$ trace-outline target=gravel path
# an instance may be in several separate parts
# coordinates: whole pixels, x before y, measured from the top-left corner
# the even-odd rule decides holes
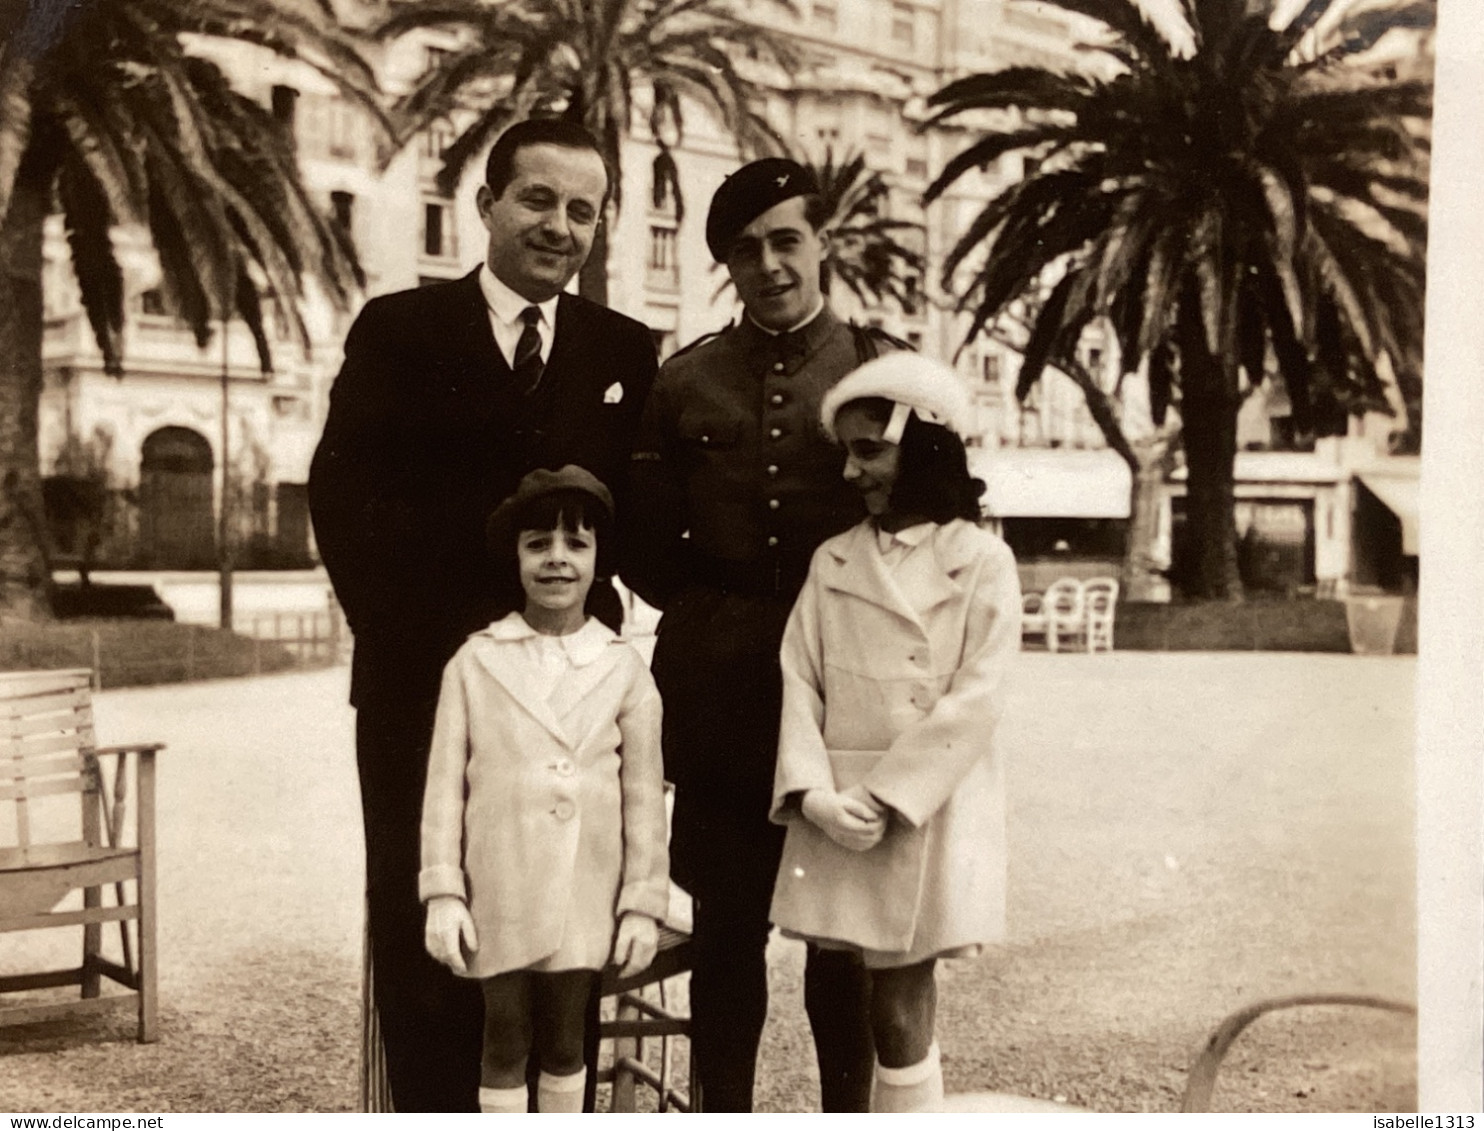
[[[1193,1051],[1222,1016],[1254,999],[1319,989],[1415,998],[1412,659],[1313,655],[1115,653],[1095,657],[1028,654],[1016,676],[1008,725],[1012,938],[984,960],[943,970],[939,1030],[949,1091],[1013,1091],[1114,1112],[1173,1110]],[[100,741],[165,740],[160,777],[162,1042],[139,1047],[128,1014],[0,1030],[0,1111],[352,1111],[356,1102],[361,852],[345,669],[102,694],[97,706]],[[1314,1008],[1267,1016],[1238,1041],[1217,1082],[1218,1111],[1415,1111],[1415,1027],[1410,1019],[1352,1009]],[[811,1110],[817,1093],[800,997],[801,947],[774,941],[774,1002],[760,1064],[759,1109]],[[0,971],[45,956],[59,965],[73,961],[74,930],[3,938]]]

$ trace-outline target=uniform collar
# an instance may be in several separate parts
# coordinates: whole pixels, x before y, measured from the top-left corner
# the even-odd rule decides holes
[[[559,294],[541,303],[534,303],[520,295],[498,278],[486,264],[482,264],[478,271],[479,285],[487,306],[497,319],[506,324],[513,324],[518,321],[522,312],[529,306],[535,306],[541,311],[543,326],[548,329],[554,329]]]
[[[814,309],[804,318],[800,322],[784,331],[775,331],[763,326],[752,319],[750,314],[745,314],[746,319],[751,322],[765,334],[771,337],[776,337],[786,334],[797,333],[814,321],[825,308],[825,301],[821,294]]]
[[[618,635],[595,618],[589,617],[578,631],[562,636],[544,636],[548,640],[558,643],[567,654],[574,666],[583,667],[597,659]],[[510,614],[476,634],[501,642],[522,641],[544,637],[528,624],[519,611]]]
[[[799,327],[787,332],[790,337],[802,342],[804,354],[811,355],[817,351],[841,324],[826,302],[814,317]],[[738,328],[750,352],[765,357],[771,357],[776,352],[779,335],[765,330],[744,313]]]

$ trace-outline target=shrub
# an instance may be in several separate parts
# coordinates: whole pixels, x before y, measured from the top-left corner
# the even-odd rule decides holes
[[[0,670],[14,670],[97,667],[103,688],[242,676],[286,670],[300,665],[293,651],[275,642],[254,639],[213,628],[158,620],[82,620],[42,623],[8,620],[0,628]]]
[[[1315,599],[1272,600],[1255,599],[1240,603],[1214,602],[1175,602],[1167,604],[1124,602],[1117,608],[1114,643],[1119,650],[1219,651],[1248,650],[1349,653],[1351,649],[1344,601]],[[1396,641],[1396,652],[1416,652],[1415,599],[1408,600]]]

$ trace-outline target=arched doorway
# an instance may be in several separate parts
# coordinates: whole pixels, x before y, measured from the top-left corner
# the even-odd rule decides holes
[[[213,455],[207,439],[191,429],[171,426],[152,432],[143,442],[139,494],[141,555],[147,565],[158,568],[208,568],[216,562],[213,501]]]

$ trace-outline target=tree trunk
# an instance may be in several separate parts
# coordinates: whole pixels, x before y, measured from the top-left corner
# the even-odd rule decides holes
[[[607,268],[608,246],[607,234],[608,220],[597,225],[590,254],[580,271],[578,277],[579,295],[605,307],[608,303]],[[608,212],[612,215],[616,211],[610,206]]]
[[[1244,597],[1238,566],[1234,505],[1234,469],[1239,399],[1217,395],[1195,396],[1186,393],[1180,406],[1187,471],[1186,520],[1189,546],[1195,556],[1194,568],[1188,572],[1191,582],[1190,596],[1239,602]]]
[[[1122,589],[1126,600],[1134,601],[1165,600],[1168,592],[1168,584],[1156,562],[1152,548],[1158,535],[1161,504],[1165,482],[1172,468],[1176,437],[1162,436],[1134,445],[1139,454],[1139,461],[1133,477],[1128,538],[1122,572]]]
[[[45,185],[24,176],[25,168],[17,179],[4,225],[0,225],[0,615],[42,620],[51,616],[51,586],[39,468],[38,411],[42,382],[42,240],[48,197]]]

